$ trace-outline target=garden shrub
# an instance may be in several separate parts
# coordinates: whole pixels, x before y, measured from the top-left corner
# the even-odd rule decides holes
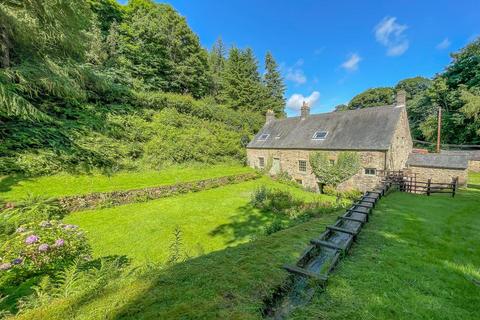
[[[61,220],[66,213],[66,210],[62,208],[57,200],[53,199],[46,199],[36,196],[28,196],[28,197],[18,202],[14,205],[0,212],[0,234],[7,235],[14,233],[15,230],[22,225],[34,222],[40,223],[38,222],[49,220]]]
[[[323,190],[325,194],[331,195],[341,199],[345,199],[354,200],[358,199],[362,194],[362,192],[356,189],[349,190],[343,191],[338,191],[335,187],[331,186],[325,186]]]
[[[319,183],[336,187],[341,183],[347,180],[358,172],[360,168],[360,159],[358,153],[354,152],[340,152],[335,163],[331,165],[328,152],[322,152],[318,151],[311,154],[310,157],[310,163],[313,171],[318,180]]]
[[[74,225],[64,224],[55,220],[34,222],[20,226],[8,240],[0,246],[0,284],[6,284],[17,283],[24,279],[40,274],[48,273],[57,270],[61,269],[77,258],[85,259],[89,259],[90,255],[90,248],[86,240],[84,232]]]

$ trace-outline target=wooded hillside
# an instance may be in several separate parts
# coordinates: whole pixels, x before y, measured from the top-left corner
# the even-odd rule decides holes
[[[182,17],[169,5],[157,4],[150,0],[131,0],[127,6],[120,6],[115,0],[90,0],[86,1],[60,0],[9,0],[0,3],[0,125],[0,173],[20,172],[32,175],[53,173],[60,171],[86,171],[94,169],[109,171],[142,167],[157,168],[173,163],[196,162],[215,162],[233,159],[244,160],[244,145],[261,126],[267,109],[274,109],[279,116],[283,115],[284,95],[285,86],[273,56],[268,52],[265,58],[266,70],[260,70],[252,49],[226,48],[220,38],[210,51],[201,47],[199,40]]]

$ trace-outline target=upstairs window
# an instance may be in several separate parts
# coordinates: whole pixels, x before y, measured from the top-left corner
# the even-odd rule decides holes
[[[264,168],[265,166],[265,159],[264,157],[260,157],[258,158],[259,168]]]
[[[262,134],[258,139],[258,141],[265,141],[269,136],[269,134]]]
[[[306,160],[299,160],[298,163],[299,168],[298,166],[298,168],[300,172],[306,172],[307,170],[307,164]]]
[[[328,134],[328,132],[326,131],[318,131],[316,132],[315,132],[312,138],[312,140],[325,140],[325,139]]]
[[[365,175],[376,175],[376,169],[374,168],[365,168]]]

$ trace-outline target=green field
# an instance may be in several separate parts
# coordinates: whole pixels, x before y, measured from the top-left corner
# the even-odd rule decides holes
[[[305,192],[297,188],[276,182],[266,177],[260,179],[204,191],[139,203],[131,204],[110,208],[72,213],[64,219],[67,223],[77,224],[87,232],[96,257],[110,255],[125,255],[137,261],[144,261],[165,262],[169,253],[169,246],[173,240],[173,232],[177,226],[182,232],[182,241],[185,250],[191,257],[248,241],[254,236],[262,233],[263,229],[271,223],[276,215],[270,212],[262,212],[249,205],[251,193],[255,188],[261,185],[286,190],[307,201],[334,201],[334,197]]]
[[[480,206],[480,191],[475,189],[460,190],[455,199],[445,195],[424,196],[396,192],[381,200],[374,213],[347,257],[343,259],[331,278],[325,292],[318,291],[311,303],[290,315],[294,319],[476,319],[480,302],[480,216],[477,211]],[[140,276],[125,275],[111,282],[88,299],[60,298],[45,306],[22,315],[22,319],[101,319],[105,318],[126,319],[212,319],[260,319],[264,301],[287,279],[287,273],[280,268],[284,263],[294,263],[310,239],[323,231],[326,224],[333,223],[337,214],[326,214],[319,218],[253,241],[232,246],[225,245],[232,237],[232,233],[215,244],[226,247],[169,267],[148,269]],[[215,191],[224,196],[249,191],[247,185],[255,182],[245,183],[188,195],[205,197]],[[115,252],[115,244],[93,244],[111,252]],[[206,232],[213,229],[208,227],[199,233],[198,239],[205,239]],[[119,219],[122,229],[126,233],[123,219]],[[206,223],[189,222],[198,227]],[[142,242],[136,242],[139,248],[146,247]],[[82,213],[68,219],[80,219]],[[117,244],[117,250],[121,251],[123,244]],[[106,218],[112,209],[105,209]],[[224,198],[214,198],[223,203]]]
[[[62,174],[33,178],[26,178],[19,176],[6,176],[0,178],[0,198],[7,200],[17,200],[28,195],[39,195],[45,197],[53,197],[86,194],[96,192],[103,192],[135,189],[179,183],[244,173],[253,172],[251,168],[238,165],[197,165],[199,166],[171,167],[157,171],[120,172],[110,176],[98,174],[86,175],[78,175]]]
[[[467,319],[478,319],[478,308],[480,300],[480,191],[471,189],[469,191],[461,190],[454,199],[446,195],[437,195],[429,197],[396,192],[380,203],[370,222],[362,232],[357,244],[332,276],[325,293],[316,295],[312,303],[292,315],[292,319]]]
[[[480,188],[480,172],[469,172],[468,179],[468,184],[471,188],[472,187]]]

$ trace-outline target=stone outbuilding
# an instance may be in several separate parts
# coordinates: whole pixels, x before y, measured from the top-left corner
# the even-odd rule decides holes
[[[442,149],[441,154],[453,156],[465,156],[468,161],[468,170],[474,172],[480,172],[480,150],[443,150]]]
[[[265,125],[247,146],[247,156],[248,164],[252,167],[262,169],[268,168],[271,174],[277,174],[283,171],[288,173],[294,180],[306,187],[317,190],[321,188],[312,170],[309,159],[312,152],[323,151],[327,153],[331,164],[335,163],[340,152],[345,151],[358,152],[361,168],[355,175],[338,186],[338,190],[356,189],[364,191],[374,188],[382,178],[381,172],[391,170],[401,170],[405,168],[408,157],[412,149],[412,141],[405,104],[405,96],[403,92],[397,96],[395,105],[367,108],[355,110],[317,114],[310,114],[310,108],[305,102],[302,107],[300,116],[281,119],[276,119],[272,111],[267,112]]]
[[[450,183],[454,178],[458,178],[459,185],[467,185],[467,176],[468,160],[464,155],[438,154],[428,153],[430,154],[424,154],[412,153],[408,158],[406,165],[407,167],[405,171],[409,176],[415,176],[416,180],[425,182],[429,179],[437,183]]]

